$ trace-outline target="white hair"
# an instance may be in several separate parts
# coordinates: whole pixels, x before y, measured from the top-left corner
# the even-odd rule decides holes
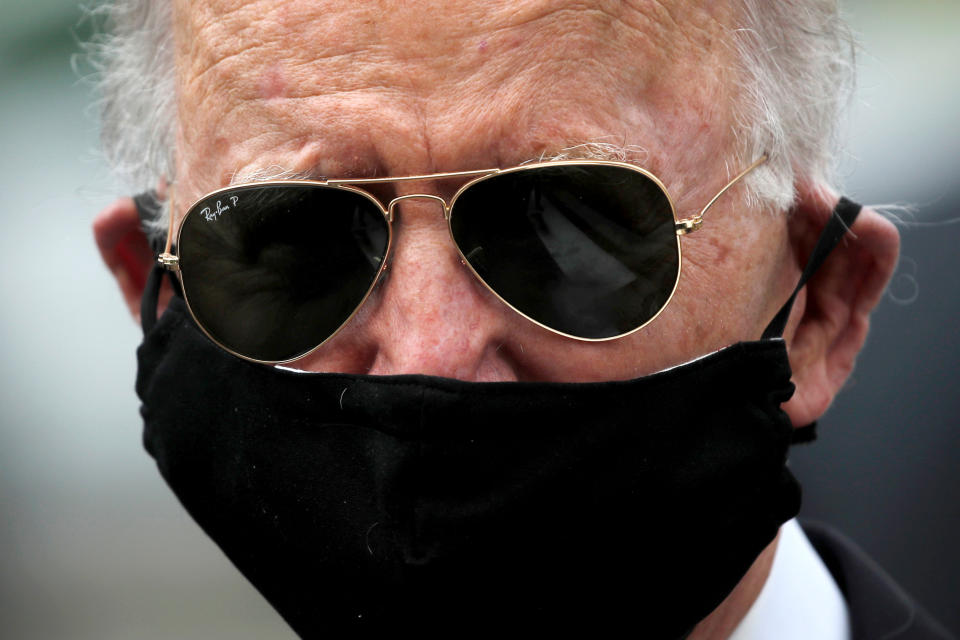
[[[840,128],[854,91],[856,41],[840,10],[838,0],[742,0],[745,24],[735,33],[744,71],[740,99],[736,107],[736,130],[740,145],[738,161],[742,164],[767,153],[769,162],[748,179],[749,196],[777,212],[790,208],[796,197],[795,184],[799,182],[836,187],[837,171],[841,150]]]
[[[840,124],[853,90],[856,43],[836,0],[733,0],[741,3],[743,21],[733,35],[742,66],[742,84],[735,110],[738,147],[727,163],[728,175],[766,152],[769,162],[749,176],[746,182],[750,204],[780,212],[789,209],[795,198],[795,184],[799,181],[835,186]],[[160,0],[110,0],[92,12],[105,22],[105,29],[84,47],[95,71],[91,78],[100,89],[101,137],[105,158],[121,180],[136,192],[154,188],[162,178],[173,182],[176,121],[171,3]],[[152,231],[163,234],[167,221],[162,211]]]
[[[156,188],[161,180],[172,182],[175,176],[176,97],[172,24],[172,3],[164,0],[109,0],[88,12],[102,30],[83,46],[85,58],[93,69],[89,77],[100,92],[101,145],[106,161],[123,184],[136,193]],[[162,208],[156,220],[150,221],[148,232],[154,236],[166,236],[167,216]]]

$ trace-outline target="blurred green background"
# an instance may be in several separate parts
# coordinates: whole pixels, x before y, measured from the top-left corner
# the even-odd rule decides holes
[[[15,639],[293,638],[293,634],[181,509],[141,447],[134,352],[140,337],[97,254],[89,227],[93,215],[120,193],[97,154],[97,124],[89,89],[70,68],[82,15],[75,2],[59,0],[6,1],[0,15],[0,383],[0,637]],[[904,256],[894,282],[879,309],[868,346],[851,381],[821,425],[821,441],[796,453],[791,463],[806,486],[805,514],[830,522],[849,534],[952,630],[960,632],[960,553],[955,542],[960,534],[960,476],[956,454],[960,349],[956,335],[960,295],[957,275],[960,204],[960,75],[955,66],[960,57],[960,1],[846,1],[852,24],[862,37],[860,92],[851,122],[849,156],[844,160],[848,194],[865,202],[912,202],[922,205],[917,223],[903,228]]]

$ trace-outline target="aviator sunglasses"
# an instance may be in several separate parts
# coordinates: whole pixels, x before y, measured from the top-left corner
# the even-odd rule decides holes
[[[633,333],[651,322],[669,304],[680,278],[682,236],[700,228],[705,213],[726,191],[768,159],[765,154],[729,182],[696,216],[677,220],[672,199],[661,181],[649,171],[629,163],[593,160],[549,161],[515,167],[387,178],[266,181],[230,186],[201,197],[184,215],[172,254],[173,213],[161,265],[177,273],[189,311],[206,335],[230,353],[251,361],[274,364],[292,361],[313,351],[337,333],[360,309],[383,273],[390,253],[395,207],[406,198],[430,199],[440,203],[452,240],[465,264],[494,295],[518,313],[554,333],[585,341],[612,340]],[[449,202],[432,194],[411,194],[394,197],[386,207],[361,185],[468,178]]]

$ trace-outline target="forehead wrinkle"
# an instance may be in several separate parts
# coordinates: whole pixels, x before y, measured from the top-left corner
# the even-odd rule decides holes
[[[346,82],[339,90],[376,86],[369,76],[382,70],[386,59],[384,45],[374,38],[366,37],[355,28],[339,32],[313,33],[325,25],[310,15],[299,21],[290,19],[290,8],[300,6],[313,7],[307,3],[279,3],[273,0],[256,0],[252,2],[216,2],[187,4],[176,22],[175,39],[181,95],[211,97],[217,100],[253,100],[262,98],[264,71],[279,70],[292,78],[284,88],[292,93],[275,97],[308,97],[317,93],[308,81],[311,74]],[[327,21],[346,20],[343,16],[328,14]],[[383,81],[379,85],[386,87],[390,83]]]
[[[247,71],[273,59],[287,67],[310,66],[315,73],[318,65],[331,65],[322,81],[348,82],[386,65],[375,63],[389,61],[409,64],[419,59],[433,60],[442,52],[444,67],[458,71],[475,68],[482,58],[471,44],[503,34],[507,37],[535,23],[546,22],[529,31],[536,39],[542,32],[572,38],[617,33],[617,38],[602,38],[608,42],[623,37],[624,27],[632,31],[631,46],[637,48],[637,57],[670,61],[676,48],[703,27],[702,12],[686,11],[682,17],[673,15],[679,11],[672,3],[642,1],[630,3],[603,1],[593,3],[571,0],[541,0],[522,2],[513,1],[466,19],[449,20],[403,34],[390,33],[387,39],[378,25],[389,17],[369,15],[371,11],[348,6],[346,11],[324,11],[322,7],[294,2],[279,4],[266,0],[241,3],[201,3],[183,20],[186,30],[177,47],[190,70],[191,84],[201,83],[210,72],[225,67],[218,80],[233,83]],[[436,86],[429,74],[407,74],[409,84]],[[302,82],[290,88],[304,96],[312,92]],[[505,42],[496,53],[501,54],[524,41]],[[291,38],[309,45],[290,48]],[[305,5],[308,9],[295,14],[294,20],[288,14]],[[545,48],[544,56],[557,46],[558,41]],[[390,84],[396,85],[398,78],[389,76]],[[432,18],[443,20],[444,11]],[[304,73],[308,85],[311,74]]]
[[[594,3],[552,0],[494,2],[452,23],[456,28],[446,35],[443,3],[437,3],[439,19],[422,22],[420,34],[407,34],[406,40],[421,42],[420,47],[394,59],[377,41],[358,48],[354,39],[305,39],[295,30],[288,34],[287,47],[279,47],[276,34],[256,34],[255,22],[278,32],[283,25],[272,14],[288,6],[315,13],[324,5],[263,0],[233,4],[226,8],[238,12],[234,20],[217,20],[213,12],[228,5],[217,1],[202,11],[196,27],[209,37],[219,34],[229,41],[231,27],[253,39],[250,55],[238,52],[213,67],[180,110],[196,120],[193,125],[181,119],[190,153],[210,156],[203,181],[230,180],[229,166],[260,166],[259,159],[275,159],[297,170],[296,139],[325,141],[342,130],[345,136],[368,135],[367,145],[356,149],[370,168],[393,165],[392,150],[378,144],[394,124],[422,132],[428,149],[451,148],[447,158],[423,157],[426,169],[456,170],[490,166],[480,155],[472,159],[467,149],[441,143],[452,134],[468,135],[497,162],[585,157],[620,161],[621,152],[572,150],[565,136],[578,132],[585,140],[597,133],[638,136],[657,154],[677,129],[665,128],[646,112],[675,116],[680,108],[713,108],[715,94],[678,103],[672,82],[692,82],[700,60],[713,54],[704,47],[720,23],[709,9],[684,7],[695,4],[645,0]],[[589,93],[578,99],[574,82],[618,66],[628,69],[629,82],[598,81],[623,95],[591,103]],[[256,94],[258,74],[268,70],[271,62],[298,70],[289,79],[290,91],[304,96],[282,96],[272,103]],[[504,73],[499,66],[526,65],[524,83],[515,74],[512,98],[504,99],[494,78]],[[233,125],[230,155],[203,154],[205,145]],[[639,115],[628,113],[634,128],[618,131],[618,105],[627,93]],[[391,102],[401,113],[383,126],[369,127],[370,114]],[[464,76],[436,74],[437,82],[430,81],[419,61],[437,58],[439,70],[466,70]],[[378,28],[378,20],[360,24],[358,31],[368,42],[397,21],[396,16]],[[438,42],[424,35],[441,34],[440,44],[462,38],[454,57],[429,49]],[[437,94],[463,88],[464,101],[434,99],[420,90],[431,85]],[[340,25],[373,13],[348,6]],[[482,38],[490,38],[487,61],[480,65],[476,46]],[[719,78],[701,75],[696,77],[711,87]],[[344,121],[333,129],[331,114],[341,113]],[[415,93],[410,78],[423,77]],[[504,37],[495,42],[488,29]],[[557,140],[568,145],[557,152]],[[470,98],[478,111],[469,112]],[[350,64],[367,56],[364,64]],[[289,48],[290,40],[303,44]]]

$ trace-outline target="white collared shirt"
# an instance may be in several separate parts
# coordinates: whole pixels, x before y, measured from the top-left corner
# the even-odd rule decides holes
[[[795,518],[781,526],[780,538],[770,574],[756,601],[728,640],[850,640],[849,616],[844,598],[828,570],[804,534]]]

